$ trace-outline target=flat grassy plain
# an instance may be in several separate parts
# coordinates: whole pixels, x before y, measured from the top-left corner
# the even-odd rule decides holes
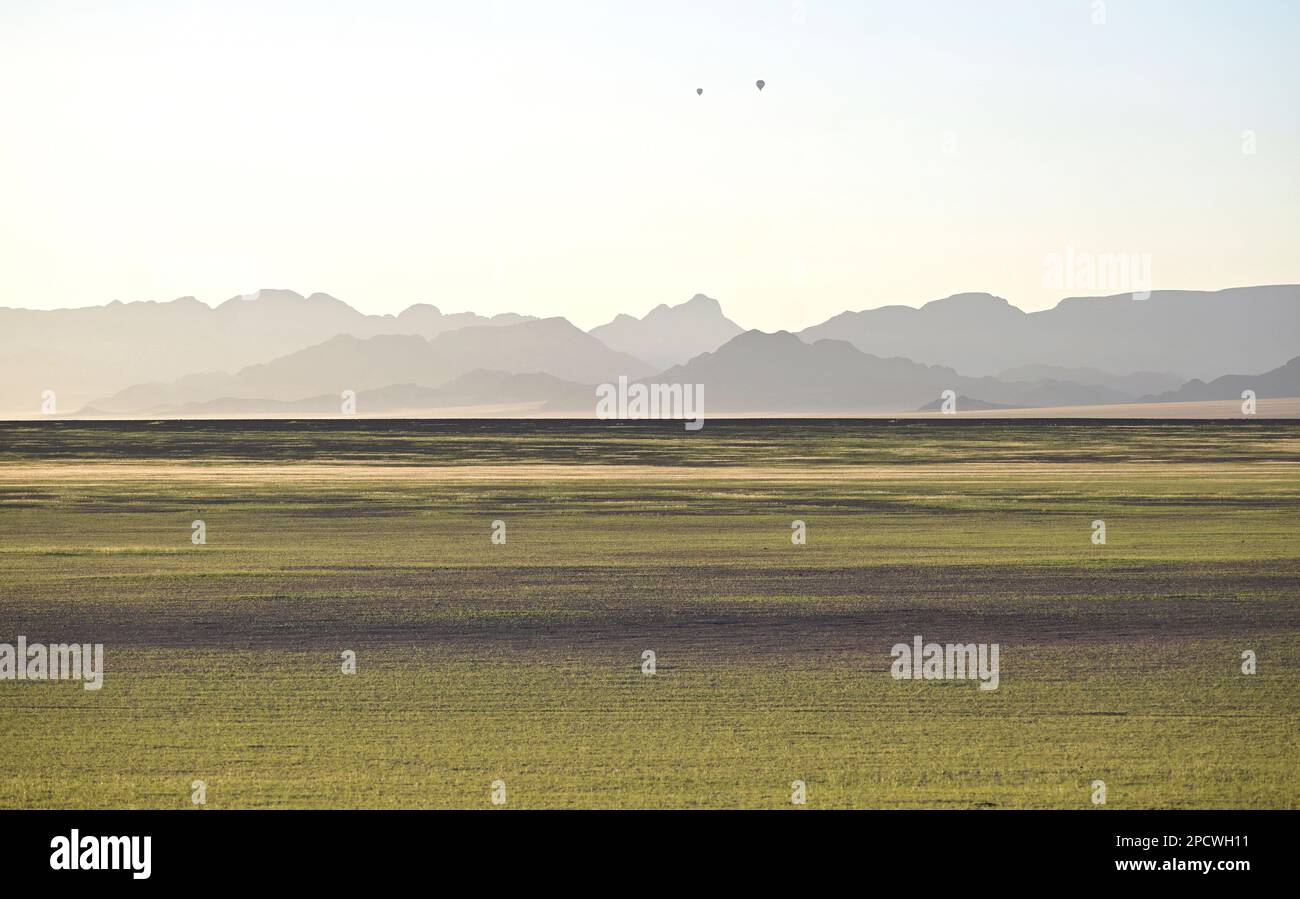
[[[1092,781],[1107,782],[1107,807],[1300,807],[1300,424],[1286,422],[714,421],[690,435],[678,423],[345,421],[0,424],[0,642],[101,642],[106,650],[105,686],[95,693],[69,682],[0,682],[0,807],[191,807],[191,781],[207,782],[207,807],[489,807],[490,783],[505,780],[508,807],[790,807],[791,781],[806,781],[809,807],[1091,807]],[[1001,649],[1001,687],[981,692],[973,681],[894,681],[889,649],[917,634],[932,642],[997,642]],[[792,520],[807,522],[808,545],[791,544]],[[340,673],[342,651],[357,652],[357,674]],[[193,520],[206,522],[207,545],[191,544]],[[1242,651],[1257,653],[1258,673],[1241,673]],[[1093,520],[1106,521],[1107,544],[1091,543]],[[642,651],[657,653],[657,673],[641,674]],[[507,543],[491,544],[492,521],[505,521]]]

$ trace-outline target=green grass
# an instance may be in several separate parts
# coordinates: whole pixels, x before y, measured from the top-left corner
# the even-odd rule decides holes
[[[1300,804],[1300,467],[1300,427],[1274,423],[1120,425],[733,423],[685,439],[659,426],[604,431],[592,423],[421,425],[346,423],[336,426],[0,426],[0,640],[104,642],[107,674],[98,693],[73,684],[0,681],[0,807],[189,807],[191,780],[208,782],[208,807],[487,807],[490,782],[506,780],[509,807],[789,807],[791,780],[807,781],[809,807],[1090,807],[1091,781],[1106,780],[1109,807],[1295,807]],[[990,693],[969,682],[900,682],[889,677],[890,647],[918,633],[938,642],[999,642],[1002,686]],[[577,480],[534,468],[475,481],[449,476],[476,461],[498,466],[603,464],[597,478]],[[306,474],[251,476],[240,466],[257,457],[314,465]],[[790,521],[807,521],[809,545],[790,545]],[[339,652],[358,652],[358,674],[339,673]],[[192,519],[207,521],[208,545],[190,544]],[[507,521],[507,545],[489,543],[490,521]],[[1240,674],[1242,650],[1258,653],[1259,673]],[[1090,543],[1093,519],[1107,521],[1107,545]],[[655,676],[639,672],[642,650],[658,653]]]

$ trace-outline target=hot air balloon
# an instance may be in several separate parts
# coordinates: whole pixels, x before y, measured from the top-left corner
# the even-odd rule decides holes
[[[756,85],[760,92],[762,91],[765,85],[765,81],[760,79],[760,80],[756,81]]]
[[[697,88],[697,95],[702,95],[703,91],[703,89],[701,88]]]

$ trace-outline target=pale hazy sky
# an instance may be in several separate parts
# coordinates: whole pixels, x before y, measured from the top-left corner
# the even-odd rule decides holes
[[[1067,252],[1148,255],[1156,289],[1300,282],[1300,7],[1294,0],[1106,0],[1102,25],[1093,0],[830,2],[826,0],[531,2],[352,0],[168,2],[2,0],[0,29],[0,305],[42,308],[193,295],[211,303],[264,286],[328,292],[367,312],[395,312],[416,301],[456,310],[564,315],[584,327],[707,292],[745,327],[799,328],[844,310],[923,301],[966,290],[995,292],[1028,309],[1042,308],[1075,291],[1044,286],[1046,256]]]

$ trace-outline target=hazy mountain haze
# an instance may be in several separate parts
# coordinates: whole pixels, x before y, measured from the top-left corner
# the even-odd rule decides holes
[[[999,297],[976,293],[953,295],[916,309],[898,306],[839,314],[798,334],[742,331],[712,298],[700,294],[678,305],[662,304],[640,319],[624,314],[586,334],[563,318],[536,319],[508,314],[486,318],[470,312],[447,315],[425,303],[393,316],[365,316],[329,294],[267,289],[211,308],[188,297],[168,303],[115,303],[83,310],[0,310],[1,412],[34,415],[43,390],[56,390],[61,413],[124,415],[237,413],[264,414],[328,408],[343,391],[382,392],[369,407],[373,412],[466,405],[587,412],[592,404],[578,389],[623,378],[706,384],[712,410],[759,413],[911,411],[934,401],[938,391],[952,388],[976,404],[1040,407],[1111,404],[1172,396],[1194,375],[1185,395],[1201,399],[1202,380],[1278,367],[1300,350],[1300,286],[1278,285],[1216,291],[1157,291],[1144,300],[1129,295],[1066,299],[1050,310],[1028,314]],[[478,379],[456,384],[475,371]]]
[[[266,362],[247,366],[232,374],[195,375],[174,381],[137,385],[87,402],[99,413],[122,414],[190,408],[216,401],[243,400],[291,403],[327,395],[334,397],[333,406],[337,410],[342,391],[370,391],[402,384],[434,389],[477,370],[517,374],[539,374],[560,381],[590,384],[650,374],[653,369],[641,361],[611,349],[562,319],[546,319],[513,324],[479,325],[443,332],[430,340],[418,335],[381,335],[365,338],[345,334]],[[222,403],[219,410],[232,411],[240,404]],[[250,402],[249,411],[268,411]]]
[[[1275,285],[1211,291],[1155,291],[1145,300],[1129,294],[1101,297],[1070,297],[1043,311],[1026,313],[1002,298],[984,294],[961,294],[928,303],[918,309],[896,306],[842,314],[799,332],[807,341],[828,338],[847,340],[864,351],[881,355],[899,355],[923,362],[950,365],[967,375],[993,374],[1008,368],[1038,364],[1099,369],[1121,375],[1141,371],[1170,371],[1191,377],[1212,378],[1226,373],[1275,367],[1295,355],[1300,334],[1300,285]]]
[[[230,298],[213,308],[189,296],[167,302],[115,302],[100,306],[58,310],[0,309],[0,410],[30,409],[32,397],[47,389],[56,390],[63,408],[71,410],[97,396],[142,383],[171,380],[200,372],[221,371],[229,373],[300,350],[340,335],[367,337],[385,334],[409,334],[432,338],[450,330],[471,326],[503,326],[531,320],[526,316],[504,315],[489,318],[470,313],[444,315],[434,306],[421,303],[396,316],[365,315],[326,293],[303,295],[291,290],[263,289],[251,295]]]
[[[697,293],[691,300],[676,306],[659,305],[640,319],[622,313],[607,324],[592,329],[590,333],[610,347],[641,359],[660,368],[683,363],[701,353],[716,349],[745,330],[724,315],[719,301]]]

